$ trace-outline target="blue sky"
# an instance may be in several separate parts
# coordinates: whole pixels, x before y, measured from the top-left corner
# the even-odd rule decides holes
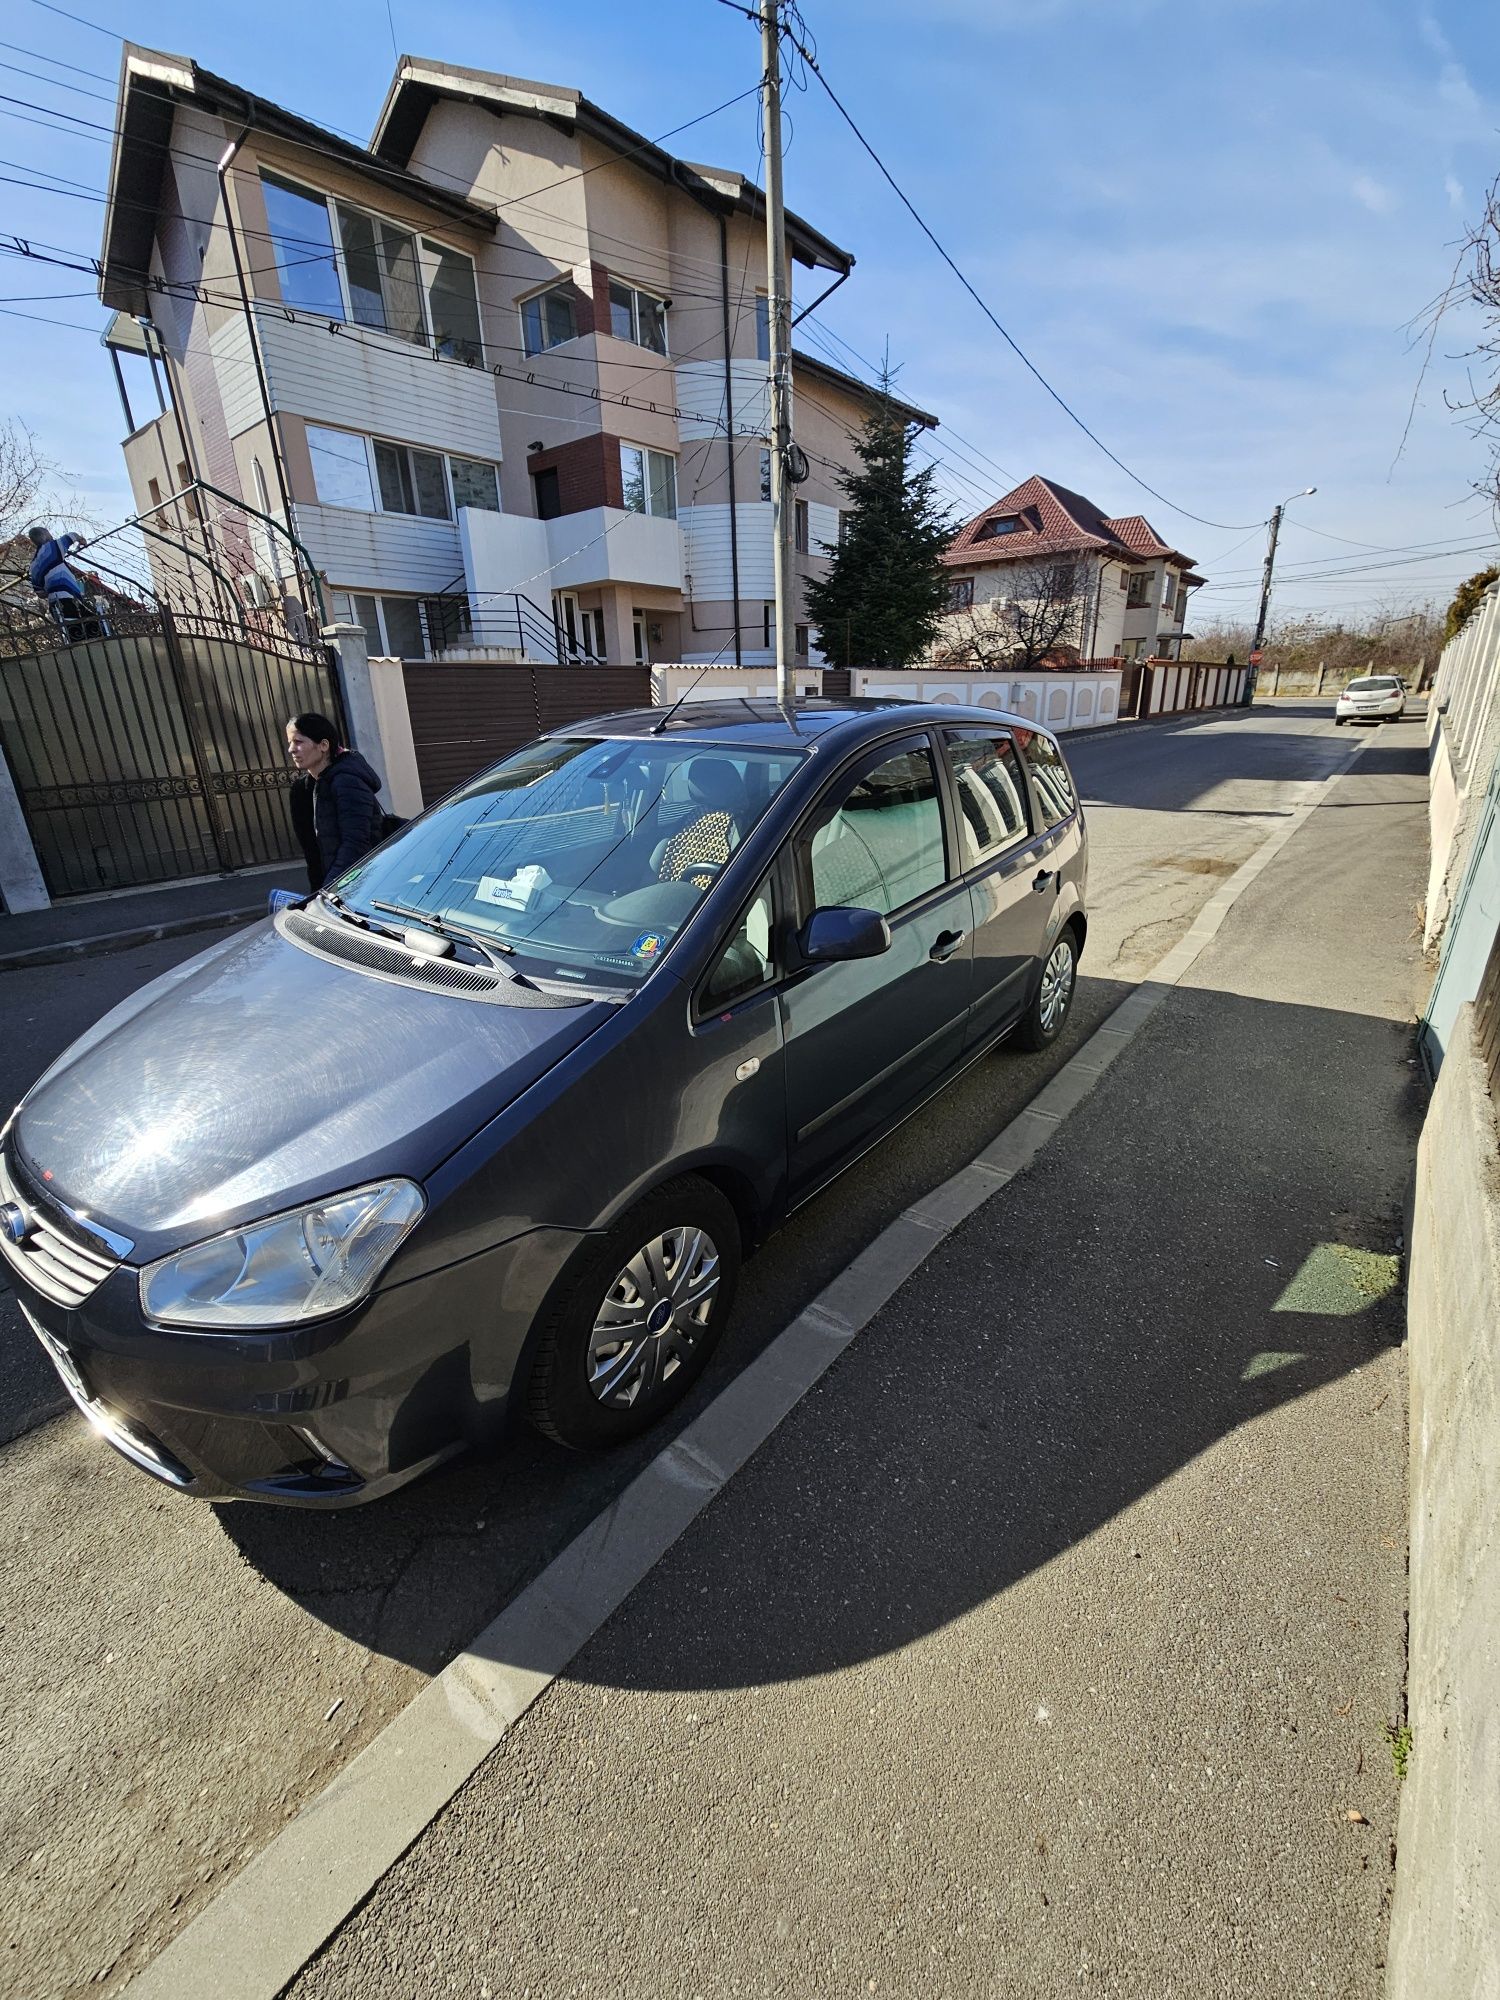
[[[787,200],[857,256],[855,275],[817,317],[857,371],[889,345],[905,394],[939,414],[947,489],[963,512],[1036,470],[1084,491],[1110,512],[1140,511],[1212,576],[1195,622],[1250,607],[1270,505],[1309,484],[1320,490],[1288,515],[1278,608],[1348,615],[1369,604],[1443,599],[1484,553],[1392,555],[1494,540],[1495,521],[1473,493],[1482,455],[1443,402],[1460,388],[1473,329],[1457,311],[1440,328],[1404,449],[1399,449],[1423,358],[1408,325],[1451,279],[1461,231],[1500,165],[1500,9],[1484,0],[969,0],[802,0],[822,68],[894,174],[1023,348],[1114,453],[1198,523],[1132,485],[1027,374],[905,215],[815,82],[790,94]],[[121,37],[172,50],[345,133],[367,136],[401,50],[576,86],[631,125],[656,136],[754,83],[757,31],[718,0],[524,6],[491,1],[365,0],[208,9],[179,0],[77,0],[91,28],[27,0],[5,0],[0,62],[0,175],[26,180],[39,168],[81,185],[66,197],[0,181],[0,232],[94,254],[109,149],[81,120],[111,121],[111,95]],[[94,512],[113,520],[128,512],[119,407],[86,278],[0,255],[0,371],[6,411],[21,415]],[[686,157],[758,171],[757,115],[747,100],[672,142]]]

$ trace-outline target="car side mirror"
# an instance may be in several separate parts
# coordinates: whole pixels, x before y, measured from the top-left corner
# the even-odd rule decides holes
[[[872,910],[852,907],[833,907],[816,910],[802,928],[798,942],[803,962],[815,964],[866,958],[880,955],[891,947],[891,932],[884,916]]]

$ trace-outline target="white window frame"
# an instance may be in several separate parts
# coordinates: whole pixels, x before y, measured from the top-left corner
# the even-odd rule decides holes
[[[608,280],[610,320],[606,331],[614,338],[626,339],[650,352],[659,352],[664,356],[670,356],[670,339],[668,325],[668,305],[665,297],[623,278],[611,275]],[[644,296],[660,309],[663,347],[659,350],[640,340],[640,319],[639,302]],[[614,304],[613,293],[617,290],[628,293],[630,297],[631,334],[626,336],[615,333],[613,320]]]
[[[435,349],[430,293],[437,271],[437,261],[427,254],[429,245],[465,259],[473,275],[476,315],[481,347],[479,362],[483,365],[483,321],[477,282],[477,265],[472,253],[453,242],[358,201],[351,201],[300,181],[297,176],[269,163],[260,170],[308,199],[323,204],[328,216],[334,266],[342,305],[342,323],[359,328],[361,335],[371,334],[393,340],[406,349],[420,344],[384,329],[369,326],[354,318],[346,268],[346,255],[338,211],[341,205],[407,234],[415,244],[419,280],[420,304],[426,349]],[[304,316],[315,317],[305,308],[293,308]]]
[[[527,359],[551,352],[581,337],[577,321],[577,308],[573,293],[576,289],[568,278],[554,280],[517,301],[517,313],[521,351]],[[528,345],[525,318],[526,307],[538,304],[555,291],[566,294],[574,331],[561,340],[533,349]],[[545,312],[541,322],[545,325]]]
[[[650,518],[677,520],[679,507],[678,460],[676,455],[659,451],[655,448],[622,439],[618,441],[621,458],[622,498],[626,511],[638,512]],[[665,461],[671,465],[672,505],[671,513],[662,513],[652,507],[652,481],[650,475],[650,460],[654,457]],[[644,506],[639,509],[631,508],[623,496],[626,483],[624,454],[633,451],[641,456],[641,472]]]
[[[390,518],[427,521],[445,521],[456,528],[458,508],[453,479],[452,460],[457,456],[467,463],[487,465],[495,476],[497,512],[504,512],[500,486],[500,467],[495,462],[383,436],[351,432],[339,426],[315,424],[308,420],[309,429],[330,432],[359,443],[364,449],[372,503],[370,508],[352,507],[318,496],[315,504],[341,511],[378,513]],[[414,495],[416,490],[415,470],[409,461],[412,452],[437,459],[442,467],[447,513],[441,516],[388,508],[382,504],[375,448],[378,444],[408,454],[408,473]],[[316,493],[316,472],[314,468],[314,488]]]

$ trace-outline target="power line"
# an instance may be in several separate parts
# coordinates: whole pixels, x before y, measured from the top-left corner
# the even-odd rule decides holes
[[[1132,482],[1174,512],[1200,524],[1232,532],[1259,527],[1264,523],[1228,524],[1205,518],[1177,505],[1142,478],[1098,437],[1017,343],[915,207],[828,82],[815,57],[788,28],[786,34],[847,125],[912,218],[1001,337],[1066,415]]]

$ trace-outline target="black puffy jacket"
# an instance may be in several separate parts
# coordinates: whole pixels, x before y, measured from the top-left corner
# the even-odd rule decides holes
[[[314,890],[352,864],[380,840],[383,815],[377,796],[382,780],[358,751],[340,750],[315,780],[304,776],[295,779],[291,789],[292,822],[307,863],[310,886]]]

